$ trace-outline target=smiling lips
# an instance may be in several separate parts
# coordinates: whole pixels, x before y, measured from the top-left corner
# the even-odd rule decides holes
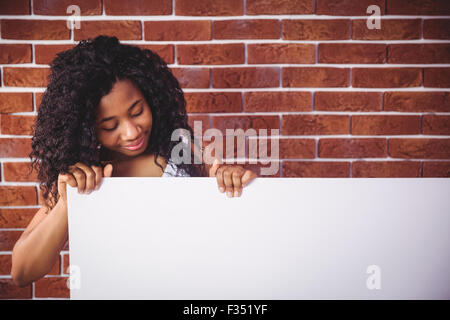
[[[136,150],[142,147],[143,143],[144,143],[145,137],[143,137],[137,142],[138,143],[134,145],[124,146],[125,149],[130,150]]]

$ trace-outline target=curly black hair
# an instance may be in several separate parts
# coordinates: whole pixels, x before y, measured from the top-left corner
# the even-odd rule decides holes
[[[117,38],[101,35],[94,39],[82,40],[72,49],[60,52],[50,64],[51,70],[48,86],[44,92],[33,129],[31,160],[31,168],[37,167],[38,177],[47,207],[52,208],[58,199],[57,180],[60,173],[67,173],[70,166],[78,162],[88,165],[102,166],[108,160],[108,150],[95,148],[98,144],[95,127],[96,112],[101,98],[110,92],[115,82],[119,80],[130,80],[140,89],[152,112],[153,124],[149,142],[145,154],[155,154],[155,163],[162,168],[156,160],[160,156],[169,161],[172,148],[180,142],[171,140],[171,134],[176,129],[187,129],[193,142],[193,130],[188,124],[185,98],[178,81],[173,75],[164,60],[157,54],[150,50],[131,45],[121,44]],[[204,164],[196,165],[191,152],[191,164],[179,164],[178,168],[185,171],[191,176],[206,176]]]

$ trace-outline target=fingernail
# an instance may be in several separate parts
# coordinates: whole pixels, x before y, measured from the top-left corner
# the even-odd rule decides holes
[[[220,192],[222,192],[222,193],[226,190],[222,187],[219,188]]]
[[[232,195],[233,195],[231,191],[228,191],[227,194],[228,197],[232,197]]]
[[[239,192],[237,191],[235,191],[234,194],[235,197],[238,197],[239,196]]]

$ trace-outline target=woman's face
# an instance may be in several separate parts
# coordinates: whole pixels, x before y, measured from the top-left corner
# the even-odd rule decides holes
[[[152,114],[150,108],[140,90],[129,80],[118,80],[113,86],[111,91],[100,100],[96,121],[96,131],[98,141],[102,144],[102,148],[106,148],[110,150],[116,159],[123,159],[133,157],[143,153],[148,144],[152,126]]]

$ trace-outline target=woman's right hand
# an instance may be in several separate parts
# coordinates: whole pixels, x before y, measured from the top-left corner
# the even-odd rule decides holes
[[[88,194],[92,192],[92,190],[98,190],[101,184],[102,177],[112,177],[113,165],[109,163],[103,168],[96,166],[89,166],[78,161],[75,165],[69,166],[69,172],[65,174],[59,174],[58,179],[58,192],[60,197],[67,205],[66,186],[68,184],[72,187],[77,187],[79,193],[83,193]]]

